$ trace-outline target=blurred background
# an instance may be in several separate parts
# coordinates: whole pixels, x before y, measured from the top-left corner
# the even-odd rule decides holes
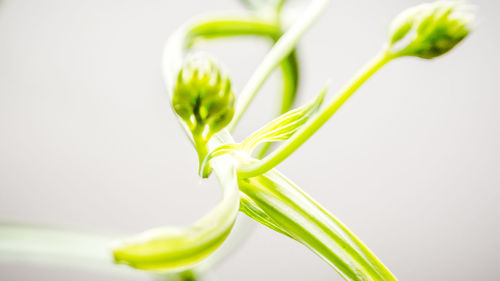
[[[161,76],[161,59],[164,42],[174,29],[193,16],[207,12],[246,9],[236,0],[201,1],[47,0],[2,0],[0,8],[0,220],[66,226],[74,229],[134,233],[159,225],[188,225],[205,214],[220,199],[217,184],[201,184],[197,176],[197,159],[193,149],[174,118]],[[352,229],[401,280],[498,280],[500,272],[500,159],[500,104],[499,2],[486,0],[470,0],[477,7],[478,19],[476,31],[451,53],[432,61],[401,59],[391,63],[374,76],[318,133],[278,168]],[[390,21],[403,9],[421,3],[417,0],[346,1],[334,0],[313,28],[301,39],[298,50],[301,68],[299,104],[310,99],[331,78],[330,96],[379,50],[385,39]],[[216,280],[342,280],[335,271],[300,244],[256,224],[254,230],[238,251],[214,270]],[[268,41],[252,38],[206,42],[199,48],[212,53],[226,65],[236,90],[242,87],[270,46]],[[63,267],[0,263],[0,280],[149,280],[147,276],[118,276],[104,272]],[[240,140],[274,116],[280,90],[279,73],[275,73],[264,86],[235,132],[236,139]]]

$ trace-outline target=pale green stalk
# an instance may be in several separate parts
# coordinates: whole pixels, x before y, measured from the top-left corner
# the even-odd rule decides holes
[[[385,49],[363,68],[347,85],[343,87],[335,97],[329,102],[315,115],[311,117],[310,121],[306,124],[286,142],[260,161],[253,162],[242,164],[238,167],[238,173],[240,177],[252,177],[266,172],[279,164],[296,150],[316,132],[320,127],[326,123],[329,119],[362,84],[384,65],[391,60],[392,56]]]
[[[110,245],[123,235],[113,235],[101,233],[79,231],[44,225],[13,223],[0,223],[0,263],[27,263],[45,266],[65,266],[85,270],[91,270],[124,277],[142,279],[149,277],[156,280],[167,281],[198,280],[199,279],[186,279],[186,272],[159,274],[146,271],[139,271],[123,266],[117,266],[112,257]],[[189,271],[192,276],[198,276],[205,273],[209,268],[203,263]],[[217,262],[212,259],[207,259],[210,264]]]
[[[118,267],[114,264],[110,250],[110,246],[111,242],[119,237],[118,235],[108,235],[86,232],[81,232],[60,228],[30,224],[10,223],[0,223],[0,260],[4,262],[28,262],[46,265],[47,264],[62,264],[75,267],[97,270],[120,274],[125,274],[133,272],[129,268],[123,267]]]

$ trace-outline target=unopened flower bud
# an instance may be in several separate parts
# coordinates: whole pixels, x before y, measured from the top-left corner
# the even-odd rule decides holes
[[[231,121],[234,111],[234,95],[231,89],[231,84],[229,79],[226,75],[222,74],[217,65],[211,60],[202,56],[193,56],[188,58],[179,73],[176,85],[174,90],[172,103],[175,111],[186,123],[195,138],[201,138],[206,141],[215,133],[223,128]]]
[[[441,55],[449,51],[467,36],[471,29],[472,16],[470,12],[470,7],[460,2],[439,2],[423,4],[409,9],[400,14],[393,22],[390,34],[390,52],[397,56],[414,56],[426,59],[431,59]]]

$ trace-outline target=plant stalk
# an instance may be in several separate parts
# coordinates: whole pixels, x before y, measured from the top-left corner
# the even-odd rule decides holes
[[[357,281],[365,280],[380,281],[392,281],[397,280],[394,276],[366,246],[345,226],[325,209],[284,176],[274,169],[265,174],[248,179],[239,178],[239,188],[255,204],[258,209],[263,211],[267,217],[265,225],[279,232],[286,230],[284,234],[305,245],[329,264],[346,280]],[[246,209],[244,204],[242,211],[252,216],[253,210]]]
[[[251,162],[243,164],[238,167],[238,173],[240,177],[247,178],[253,177],[264,173],[270,170],[276,166],[289,156],[311,137],[314,133],[326,123],[332,116],[355,92],[365,82],[382,67],[392,59],[392,56],[384,50],[366,65],[350,82],[345,85],[333,99],[306,123],[303,127],[288,140],[274,151],[260,161]]]

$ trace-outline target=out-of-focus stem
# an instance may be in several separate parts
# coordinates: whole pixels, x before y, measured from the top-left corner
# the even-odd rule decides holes
[[[287,56],[293,51],[299,39],[303,34],[314,22],[325,8],[328,3],[328,0],[314,0],[308,7],[304,13],[300,18],[277,42],[263,60],[245,86],[238,98],[235,108],[235,114],[231,122],[227,127],[231,131],[237,124],[253,98],[273,69]]]

